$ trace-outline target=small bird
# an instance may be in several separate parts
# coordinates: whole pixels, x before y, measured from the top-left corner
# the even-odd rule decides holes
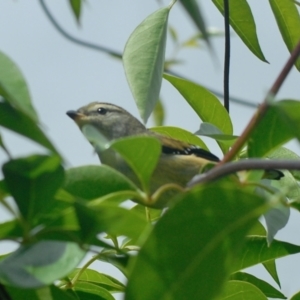
[[[152,194],[163,185],[172,184],[179,186],[183,189],[192,178],[197,175],[202,167],[209,163],[215,163],[219,162],[219,158],[213,154],[197,146],[193,145],[150,131],[137,119],[124,109],[116,105],[108,103],[94,102],[80,108],[76,111],[73,110],[67,111],[67,115],[74,120],[80,129],[87,124],[94,126],[108,141],[131,136],[150,136],[158,139],[161,145],[161,155],[152,176],[150,183],[150,193]],[[98,155],[102,163],[108,165],[122,173],[133,181],[136,185],[140,187],[139,181],[132,170],[120,156],[120,155],[110,148],[104,151],[98,151]],[[165,206],[169,200],[176,192],[179,193],[177,188],[172,191],[168,191],[164,196],[162,201],[161,198],[158,206]]]

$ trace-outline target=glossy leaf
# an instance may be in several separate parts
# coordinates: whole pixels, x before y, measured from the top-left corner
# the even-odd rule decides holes
[[[164,73],[164,78],[170,82],[180,93],[194,110],[202,121],[211,123],[224,133],[227,134],[232,134],[233,129],[230,117],[226,110],[218,99],[213,94],[203,87],[197,84],[187,80],[169,75]]]
[[[91,283],[85,282],[80,282],[76,284],[74,289],[79,299],[98,300],[115,300],[115,298],[105,289],[101,287]]]
[[[73,168],[66,170],[65,180],[64,185],[64,189],[70,193],[81,198],[85,199],[90,200],[102,197],[114,192],[123,191],[133,191],[137,188],[123,175],[117,171],[108,166],[104,165],[99,166],[93,165],[89,166],[82,166]]]
[[[256,26],[255,21],[252,14],[250,6],[246,0],[240,0],[238,1],[229,1],[229,17],[231,26],[239,36],[251,52],[255,55],[261,60],[267,62],[261,49],[260,46],[256,31]],[[224,13],[224,7],[223,0],[211,0],[222,14]]]
[[[232,280],[234,281],[229,281],[226,285],[221,297],[217,299],[222,299],[239,300],[243,299],[244,300],[267,300],[267,298],[257,287],[252,284],[248,283],[249,282],[236,281]]]
[[[85,252],[79,248],[78,244],[53,241],[41,241],[31,245],[23,245],[16,251],[0,262],[0,282],[21,288],[38,288],[52,283],[56,280],[65,276],[73,270],[79,263],[84,258]]]
[[[300,246],[285,242],[276,240],[274,240],[269,247],[266,240],[264,237],[255,237],[253,236],[248,238],[245,245],[243,249],[243,253],[237,260],[236,266],[234,267],[234,271],[238,271],[257,264],[262,263],[279,258],[284,257],[291,254],[300,253]]]
[[[77,283],[81,282],[85,282],[89,283],[94,284],[110,291],[120,291],[118,292],[124,291],[125,285],[120,282],[116,279],[108,275],[100,273],[98,271],[90,269],[85,269],[81,274],[77,281]],[[67,276],[71,280],[76,276],[80,269],[77,269]]]
[[[0,102],[0,126],[2,126],[26,137],[54,152],[57,153],[56,149],[54,147],[48,139],[43,132],[33,120],[28,116],[22,112],[15,109],[7,103]]]
[[[97,233],[106,233],[115,236],[119,236],[124,235],[131,238],[136,240],[145,232],[149,229],[150,224],[141,216],[137,213],[117,206],[112,204],[104,203],[96,207],[90,208],[83,204],[79,203],[75,203],[76,212],[81,229],[82,238],[87,241],[94,237]],[[88,222],[85,220],[89,220]]]
[[[232,264],[235,260],[243,244],[244,237],[256,220],[259,214],[265,209],[263,201],[256,196],[230,186],[215,185],[196,188],[182,195],[179,202],[173,208],[169,209],[157,223],[152,232],[132,264],[132,271],[128,283],[125,299],[181,299],[212,299],[219,294],[232,268]]]
[[[278,26],[283,39],[289,51],[292,52],[293,50],[299,42],[300,32],[300,15],[295,3],[293,1],[279,0],[269,0],[269,2],[276,20]],[[295,65],[300,72],[300,58],[298,58]]]
[[[136,174],[145,191],[149,190],[148,189],[149,181],[158,161],[159,157],[161,153],[161,146],[160,142],[156,139],[151,137],[144,137],[140,136],[138,137],[130,137],[122,139],[117,140],[112,142],[110,147],[119,153]]]
[[[23,75],[15,63],[7,56],[2,52],[0,52],[0,94],[3,98],[19,111],[23,113],[34,122],[38,122],[38,117],[33,107],[31,102],[31,98],[29,92],[25,79]]]
[[[164,65],[167,29],[167,24],[170,7],[166,7],[158,10],[146,18],[134,31],[129,38],[124,49],[123,62],[126,75],[130,88],[140,113],[142,119],[146,122],[153,110],[159,98]]]
[[[205,143],[199,138],[195,135],[183,129],[177,127],[167,126],[159,126],[161,127],[156,127],[150,128],[150,130],[159,133],[168,137],[176,139],[190,144],[199,146],[201,148],[208,150],[208,149]]]
[[[242,272],[238,272],[231,275],[230,280],[232,280],[248,282],[256,287],[263,292],[266,297],[284,299],[288,299],[283,294],[268,283],[250,274]]]
[[[26,158],[22,158],[9,161],[8,163],[4,164],[2,168],[6,183],[12,196],[13,196],[23,217],[29,222],[34,223],[36,217],[48,210],[54,200],[54,194],[61,185],[64,177],[64,171],[61,165],[60,159],[56,156],[33,155]]]

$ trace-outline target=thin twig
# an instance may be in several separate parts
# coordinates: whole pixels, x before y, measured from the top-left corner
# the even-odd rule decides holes
[[[230,61],[230,24],[229,17],[230,13],[229,4],[229,0],[223,0],[224,4],[224,18],[225,38],[225,44],[224,65],[224,105],[225,109],[229,112],[229,81]]]
[[[206,173],[196,176],[189,182],[188,186],[191,187],[201,183],[211,182],[211,181],[219,179],[229,174],[247,170],[272,170],[276,169],[285,170],[300,170],[300,160],[273,160],[251,159],[246,160],[239,161],[237,162],[227,163],[221,166],[212,169]]]
[[[79,45],[89,48],[106,53],[115,57],[122,58],[122,54],[113,50],[109,49],[109,48],[94,44],[89,42],[83,41],[75,37],[74,37],[65,31],[59,24],[53,16],[44,1],[45,0],[39,0],[41,6],[46,15],[55,28],[66,38],[72,42],[73,42]]]
[[[283,83],[293,66],[297,59],[300,54],[300,40],[299,42],[291,54],[291,55],[284,67],[275,81],[262,104],[260,105],[258,109],[241,135],[237,140],[229,151],[224,157],[222,161],[218,164],[221,165],[234,159],[234,158],[239,152],[242,148],[250,136],[252,132],[257,125],[263,117],[267,111],[269,107],[268,103],[270,98],[275,96],[278,92]]]

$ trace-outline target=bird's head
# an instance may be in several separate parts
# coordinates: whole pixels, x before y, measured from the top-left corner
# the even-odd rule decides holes
[[[102,134],[109,140],[111,140],[133,135],[143,134],[146,130],[145,126],[128,112],[122,108],[113,104],[107,103],[94,102],[75,110],[71,110],[67,111],[67,115],[74,120],[81,130],[85,124],[92,125]]]

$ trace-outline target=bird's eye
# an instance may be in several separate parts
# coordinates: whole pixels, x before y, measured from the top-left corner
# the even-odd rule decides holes
[[[97,109],[98,114],[104,115],[108,112],[107,111],[105,108],[101,107]]]

